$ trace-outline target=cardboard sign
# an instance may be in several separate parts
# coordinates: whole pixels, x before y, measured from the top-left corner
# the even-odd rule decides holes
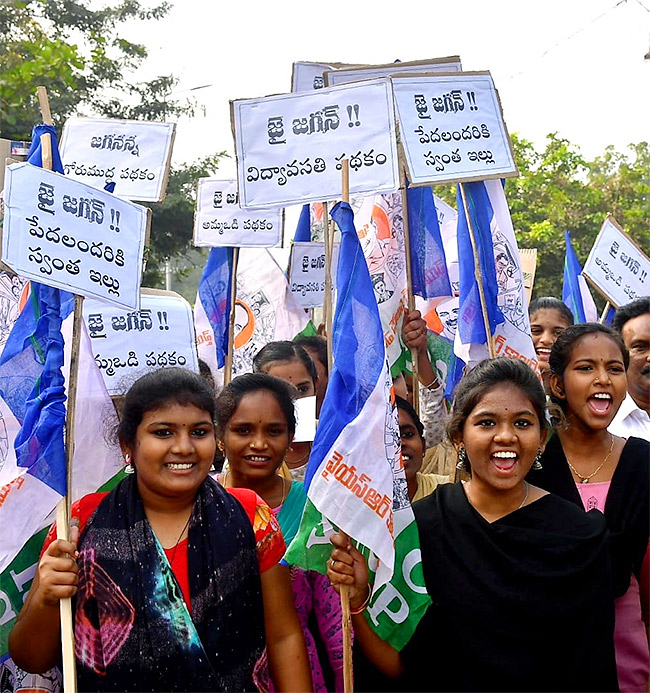
[[[290,289],[300,305],[304,308],[311,308],[323,305],[325,284],[325,252],[323,243],[307,242],[293,242],[291,250],[291,256],[289,266],[289,283]],[[335,278],[337,269],[339,244],[335,244],[333,249],[331,274]]]
[[[620,307],[640,297],[650,295],[650,260],[623,230],[610,214],[602,226],[588,257],[582,273],[615,307]]]
[[[194,228],[194,245],[211,247],[220,246],[243,247],[274,247],[281,243],[283,227],[283,209],[279,208],[258,212],[251,210],[242,210],[239,205],[236,179],[226,180],[214,178],[202,178],[198,180],[197,201]]]
[[[529,305],[531,300],[534,281],[536,271],[537,257],[538,253],[537,249],[519,249],[520,262],[522,271],[527,305]]]
[[[123,311],[94,300],[84,301],[83,313],[93,348],[94,358],[101,372],[110,395],[124,394],[130,385],[145,373],[166,366],[179,366],[198,372],[198,363],[192,313],[189,303],[179,295],[172,292],[158,292],[148,289],[143,291],[141,298],[141,309],[136,311]]]
[[[314,62],[298,61],[293,63],[291,92],[298,93],[309,92],[324,88],[325,85],[324,72],[335,69],[335,63],[322,63]]]
[[[154,122],[87,118],[71,118],[66,121],[61,139],[60,150],[65,176],[103,190],[108,183],[115,182],[115,195],[126,199],[160,203],[165,197],[173,142],[175,134],[175,124]]]
[[[341,172],[343,159],[349,159],[351,195],[364,195],[393,191],[399,187],[394,114],[389,80],[385,79],[324,89],[303,94],[290,94],[230,102],[237,157],[240,203],[243,208],[264,208],[340,199],[342,187]]]
[[[71,292],[101,300],[123,308],[138,309],[143,253],[149,220],[149,210],[56,173],[25,163],[9,166],[5,194],[6,213],[2,243],[2,260],[21,276]]]
[[[466,72],[457,74],[399,75],[391,78],[400,126],[400,131],[412,185],[482,180],[516,176],[518,173],[496,90],[490,74],[486,72]]]
[[[462,68],[459,55],[448,57],[419,61],[402,62],[345,68],[326,71],[324,75],[326,85],[331,86],[390,76],[398,74],[405,74],[443,72],[460,72]]]

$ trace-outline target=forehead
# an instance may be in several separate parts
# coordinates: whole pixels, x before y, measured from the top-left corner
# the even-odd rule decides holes
[[[629,345],[633,340],[638,339],[650,340],[650,313],[645,313],[629,320],[625,323],[622,330],[622,334],[625,344]]]
[[[311,381],[311,376],[304,364],[298,358],[287,361],[274,361],[267,365],[266,369],[266,373],[295,383],[307,380]]]
[[[261,422],[268,421],[276,421],[281,420],[286,422],[286,417],[274,394],[267,390],[259,390],[247,394],[243,396],[233,414],[232,419],[244,420],[251,421],[256,420]]]
[[[202,421],[211,421],[210,413],[192,404],[183,404],[172,402],[148,411],[143,414],[141,425],[147,425],[157,421],[163,421],[169,423],[174,423],[185,424]]]
[[[613,339],[609,335],[602,333],[593,333],[582,336],[574,343],[571,355],[571,360],[574,361],[585,359],[592,360],[614,360],[623,361],[623,356],[619,347]]]
[[[513,412],[521,412],[525,410],[529,410],[535,413],[535,409],[531,400],[521,388],[511,383],[505,383],[494,386],[484,393],[475,406],[469,416],[471,416],[479,411],[487,411],[499,415],[506,415]]]
[[[568,327],[569,324],[563,315],[556,308],[543,308],[535,311],[532,315],[530,319],[531,324],[536,324],[544,326],[559,327]]]

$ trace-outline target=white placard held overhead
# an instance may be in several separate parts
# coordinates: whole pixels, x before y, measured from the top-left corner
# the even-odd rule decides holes
[[[324,72],[335,69],[333,64],[331,64],[301,61],[293,62],[292,81],[292,87],[291,92],[298,93],[308,92],[324,88],[325,84],[324,77]]]
[[[324,89],[302,94],[290,94],[230,102],[237,157],[240,204],[243,208],[264,208],[339,199],[342,191],[341,169],[343,159],[349,159],[351,194],[360,196],[396,190],[399,186],[394,113],[389,79],[384,79]]]
[[[358,82],[364,80],[380,78],[398,74],[430,73],[437,72],[460,72],[462,68],[459,55],[422,61],[401,62],[367,66],[347,67],[335,70],[328,70],[323,74],[326,86],[332,86],[349,83]]]
[[[202,178],[198,180],[197,201],[194,228],[194,245],[209,247],[221,246],[244,247],[274,247],[281,243],[283,224],[283,208],[268,209],[264,211],[242,210],[239,204],[236,180],[225,180],[214,178]]]
[[[98,301],[88,300],[84,302],[83,313],[93,349],[93,354],[110,395],[123,394],[134,381],[145,373],[166,366],[179,366],[198,372],[198,365],[196,345],[191,307],[183,297],[172,292],[147,293],[152,290],[144,290],[141,297],[141,309],[136,311],[120,310]]]
[[[25,163],[8,166],[5,193],[5,217],[2,244],[2,260],[21,276],[71,292],[101,300],[123,308],[138,309],[143,252],[149,219],[148,209],[48,170]]]
[[[620,307],[638,298],[650,295],[650,260],[619,226],[610,214],[605,221],[596,239],[581,273],[616,307]]]
[[[311,242],[293,242],[291,250],[291,257],[289,265],[289,287],[299,304],[306,309],[323,305],[325,282],[325,252],[323,243]],[[332,276],[336,276],[339,249],[341,245],[335,244],[333,248],[332,259]]]
[[[164,199],[167,185],[172,148],[176,125],[172,123],[86,118],[71,118],[66,121],[61,139],[60,150],[65,176],[103,190],[108,183],[115,182],[114,194],[125,199],[158,203]]]
[[[419,185],[510,177],[518,175],[509,138],[502,114],[499,99],[489,72],[466,72],[457,74],[399,75],[391,78],[403,145],[412,184]]]

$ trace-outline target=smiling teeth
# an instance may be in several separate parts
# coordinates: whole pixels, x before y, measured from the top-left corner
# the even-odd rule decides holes
[[[268,459],[267,457],[251,456],[247,459],[249,459],[252,461],[265,461]]]
[[[194,465],[191,463],[170,463],[166,465],[169,469],[174,470],[184,470],[189,469]]]
[[[495,457],[505,459],[513,459],[517,457],[517,454],[513,452],[507,452],[503,451],[505,452],[495,452],[492,457]]]
[[[596,398],[601,399],[605,399],[610,400],[612,396],[606,393],[597,393],[593,395],[595,399]]]

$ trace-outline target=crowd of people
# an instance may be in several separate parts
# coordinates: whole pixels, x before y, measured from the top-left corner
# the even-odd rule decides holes
[[[74,597],[74,630],[78,685],[81,690],[288,690],[343,690],[343,653],[339,590],[347,584],[352,616],[358,690],[472,690],[647,691],[650,679],[649,467],[650,463],[650,297],[619,308],[611,328],[596,323],[575,324],[570,310],[556,298],[538,298],[530,304],[530,325],[542,379],[522,361],[503,357],[481,362],[460,379],[449,412],[444,400],[444,387],[428,354],[426,325],[417,310],[406,314],[401,338],[418,353],[418,400],[406,377],[395,379],[396,403],[408,491],[418,528],[425,586],[432,603],[401,652],[376,635],[365,612],[373,591],[365,558],[346,535],[334,534],[326,575],[284,564],[283,555],[298,529],[307,498],[303,482],[312,444],[293,441],[296,428],[295,399],[315,396],[318,413],[328,386],[327,344],[321,336],[268,344],[255,356],[253,373],[236,377],[217,394],[207,379],[184,369],[166,368],[141,377],[124,396],[117,435],[129,472],[111,492],[91,494],[74,504],[70,542],[49,533],[32,587],[10,636],[10,652],[17,666],[40,674],[59,664],[61,648],[60,599]]]

